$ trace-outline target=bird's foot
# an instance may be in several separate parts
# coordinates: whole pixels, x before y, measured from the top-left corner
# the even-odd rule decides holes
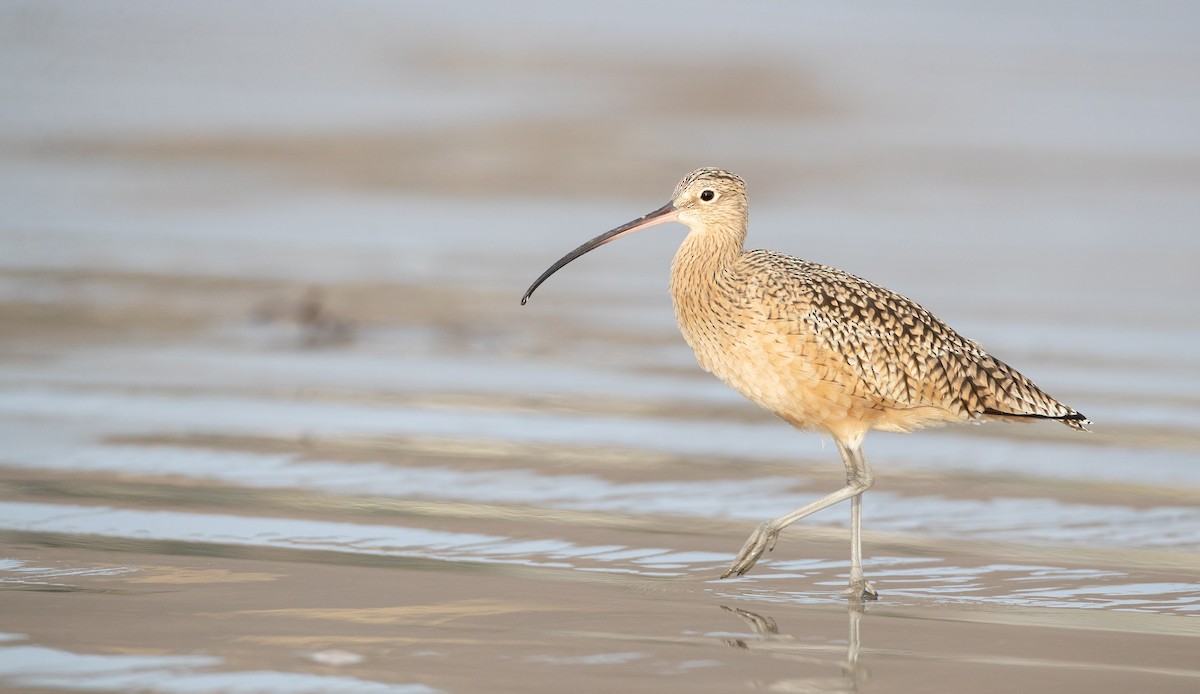
[[[725,578],[735,575],[740,576],[745,574],[752,568],[765,552],[773,550],[780,531],[772,525],[770,521],[766,521],[757,526],[743,546],[731,566],[720,578]]]
[[[875,588],[865,579],[860,578],[856,580],[852,580],[847,588],[842,593],[842,595],[852,601],[858,602],[878,600],[879,595]]]

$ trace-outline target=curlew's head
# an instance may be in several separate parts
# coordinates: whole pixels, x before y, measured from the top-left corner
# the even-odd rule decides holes
[[[746,187],[744,181],[737,174],[711,167],[696,169],[683,178],[676,187],[670,202],[656,210],[594,238],[575,249],[556,262],[531,285],[521,300],[522,306],[542,283],[561,268],[588,252],[619,238],[649,227],[673,221],[685,223],[693,233],[719,229],[732,229],[739,242],[745,231],[747,216]]]
[[[710,227],[727,226],[744,227],[747,215],[746,184],[738,174],[715,168],[707,167],[695,170],[683,178],[675,188],[671,204],[677,212],[677,220],[687,225],[694,231]]]

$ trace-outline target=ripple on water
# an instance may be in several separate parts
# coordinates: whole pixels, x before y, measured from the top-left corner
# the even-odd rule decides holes
[[[228,544],[307,551],[330,551],[383,556],[578,568],[584,562],[592,565],[624,562],[634,572],[650,573],[653,562],[644,560],[645,567],[627,562],[633,558],[667,557],[667,563],[681,565],[679,554],[665,548],[629,548],[610,545],[584,546],[563,540],[545,539],[531,540],[476,533],[463,533],[390,525],[378,525],[281,518],[126,509],[38,503],[0,502],[0,530],[98,536],[146,540]],[[21,573],[18,565],[7,571]],[[724,561],[727,555],[714,555]]]
[[[847,562],[823,560],[782,561],[761,565],[751,577],[720,581],[715,578],[730,559],[731,554],[611,545],[586,546],[555,539],[534,540],[393,526],[277,518],[135,510],[38,503],[0,502],[0,529],[22,531],[265,547],[458,561],[502,563],[593,572],[666,577],[691,576],[705,581],[708,590],[723,596],[769,602],[838,603],[847,578]],[[1069,568],[1046,565],[999,564],[958,566],[930,558],[875,556],[864,561],[865,569],[893,605],[939,603],[1112,609],[1193,614],[1200,610],[1200,583],[1135,581],[1121,571]],[[21,580],[42,570],[9,561],[0,571],[0,580]],[[804,590],[793,590],[798,579],[803,579]],[[57,578],[66,581],[69,571]]]
[[[701,516],[755,521],[780,515],[820,496],[812,491],[796,491],[805,478],[780,476],[691,481],[614,482],[594,475],[574,474],[549,475],[526,469],[484,470],[313,460],[294,455],[211,450],[170,446],[110,446],[82,443],[65,448],[28,446],[13,458],[19,465],[42,470],[101,472],[214,480],[241,487],[309,490],[325,493],[386,496],[463,502],[534,505],[539,507],[636,515]],[[1050,498],[1005,497],[956,499],[933,495],[914,497],[874,489],[864,507],[864,521],[871,530],[945,538],[1087,546],[1200,550],[1200,508],[1177,506],[1138,508],[1108,504],[1069,503]],[[829,513],[805,522],[842,525],[845,515]]]
[[[792,459],[805,450],[817,454],[814,436],[806,450],[803,436],[778,422],[750,423],[719,419],[685,419],[516,411],[505,409],[445,409],[249,397],[110,392],[48,388],[14,388],[0,392],[0,413],[6,413],[11,421],[61,421],[70,432],[87,431],[102,435],[140,431],[196,433],[198,422],[204,422],[204,430],[239,435],[288,434],[321,436],[400,435],[544,445],[598,445],[688,455],[747,457],[774,461]],[[1070,480],[1082,479],[1141,484],[1200,485],[1200,468],[1178,450],[1113,445],[1099,446],[1054,441],[990,438],[984,443],[968,435],[969,427],[944,431],[932,448],[930,437],[894,436],[872,440],[872,451],[883,451],[889,464],[918,470],[956,470]],[[38,448],[40,444],[14,426],[8,447]],[[829,465],[837,467],[836,454],[828,452]]]
[[[1200,583],[1130,581],[1128,575],[1119,571],[1016,564],[991,564],[980,566],[961,566],[944,564],[936,560],[880,557],[864,560],[864,568],[877,588],[886,594],[889,605],[919,605],[933,603],[948,605],[994,605],[1051,608],[1093,609],[1190,614],[1200,611]],[[847,574],[845,564],[832,571],[823,563],[812,563],[800,575],[839,591],[845,584]],[[748,593],[756,600],[768,602],[822,602],[812,591],[773,590],[757,587]],[[794,574],[767,574],[760,583],[776,584],[780,578],[791,578]],[[795,567],[796,563],[784,562],[771,567]],[[838,593],[830,593],[827,600],[837,603]]]

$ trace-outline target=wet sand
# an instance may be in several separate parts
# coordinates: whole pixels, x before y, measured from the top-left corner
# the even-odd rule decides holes
[[[289,692],[658,691],[1196,691],[1200,629],[1200,324],[1195,319],[1199,158],[1196,46],[1181,31],[1192,10],[1112,5],[1106,16],[997,5],[958,10],[751,6],[745,21],[719,30],[687,13],[682,38],[567,10],[542,18],[568,45],[501,13],[378,7],[139,8],[127,14],[43,2],[4,10],[0,25],[23,29],[1,45],[2,84],[15,98],[0,123],[0,686],[7,691]],[[864,501],[866,571],[883,597],[862,607],[845,603],[848,507],[829,509],[786,530],[774,551],[743,579],[717,579],[754,525],[840,487],[842,471],[834,446],[790,429],[699,371],[673,325],[665,277],[682,229],[623,241],[569,267],[520,308],[519,295],[549,262],[587,238],[662,204],[678,176],[700,163],[735,168],[751,182],[752,243],[840,266],[909,294],[1097,422],[1089,436],[1051,425],[962,427],[866,440],[878,481]],[[1073,31],[1057,34],[1029,17],[1044,10]]]

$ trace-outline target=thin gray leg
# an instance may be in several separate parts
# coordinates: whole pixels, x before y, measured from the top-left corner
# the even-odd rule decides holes
[[[730,567],[722,576],[743,575],[752,568],[765,552],[773,549],[779,533],[785,527],[811,514],[847,499],[852,499],[852,559],[851,588],[855,588],[855,566],[860,584],[860,596],[874,592],[862,577],[861,561],[860,516],[855,510],[861,502],[861,494],[873,484],[873,476],[859,447],[851,447],[837,440],[837,445],[847,471],[847,482],[844,487],[824,497],[777,518],[763,522],[751,534]]]
[[[866,581],[862,567],[861,524],[862,491],[851,498],[851,562],[849,584],[844,594],[853,599],[877,599],[878,594],[870,583]],[[837,442],[846,469],[847,485],[861,486],[864,491],[874,483],[873,475],[860,447],[853,447]]]

